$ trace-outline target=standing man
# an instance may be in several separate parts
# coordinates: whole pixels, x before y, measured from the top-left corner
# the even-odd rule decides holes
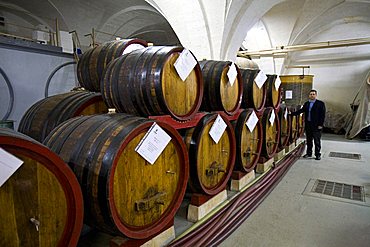
[[[312,89],[309,94],[309,100],[304,103],[303,107],[299,110],[290,114],[294,115],[298,115],[304,112],[305,116],[305,128],[307,147],[306,154],[302,157],[307,158],[312,157],[313,141],[315,145],[315,152],[316,160],[321,160],[321,152],[320,154],[321,146],[321,134],[325,118],[325,114],[326,110],[324,102],[317,99],[317,90]]]

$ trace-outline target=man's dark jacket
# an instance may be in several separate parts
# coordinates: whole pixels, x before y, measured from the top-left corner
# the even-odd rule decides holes
[[[321,101],[316,99],[311,109],[311,123],[313,127],[323,126],[325,118],[325,114],[326,110],[324,102]],[[310,102],[308,101],[304,103],[303,107],[299,110],[295,112],[292,112],[292,115],[298,115],[302,113],[306,114],[305,115],[305,123],[307,124],[308,121],[309,107]]]

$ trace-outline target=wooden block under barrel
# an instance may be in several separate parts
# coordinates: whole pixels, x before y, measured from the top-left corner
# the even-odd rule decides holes
[[[190,204],[188,210],[187,220],[193,222],[197,222],[213,210],[220,204],[226,200],[227,198],[227,194],[226,190],[224,190],[212,197],[201,205],[197,206],[196,205]]]
[[[256,168],[256,172],[258,173],[262,173],[266,172],[269,168],[273,166],[274,162],[274,159],[272,158],[267,161],[263,163],[258,163]]]
[[[233,191],[239,191],[252,181],[255,179],[255,171],[253,170],[251,171],[243,174],[243,176],[234,177],[234,174],[233,174],[231,182],[230,190]],[[241,172],[237,172],[239,173],[238,175],[240,175]],[[235,171],[234,173],[236,173]]]

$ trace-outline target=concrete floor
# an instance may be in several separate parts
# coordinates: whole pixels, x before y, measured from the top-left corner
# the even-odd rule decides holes
[[[296,162],[274,190],[243,224],[224,241],[220,246],[226,247],[233,246],[272,246],[276,247],[307,246],[365,247],[370,246],[370,142],[350,141],[341,136],[333,135],[324,135],[322,143],[322,161],[302,158]],[[365,202],[356,202],[331,196],[316,197],[319,195],[311,192],[310,179],[319,179],[362,186],[365,188]],[[354,160],[328,157],[330,152],[361,153],[361,160]]]

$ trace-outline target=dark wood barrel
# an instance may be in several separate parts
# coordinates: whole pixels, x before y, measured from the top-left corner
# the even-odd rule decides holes
[[[227,126],[217,145],[209,134],[209,132],[216,119],[219,114],[206,114],[199,122],[195,128],[188,129],[185,134],[185,142],[188,148],[189,152],[190,169],[189,186],[192,191],[209,195],[214,195],[225,189],[225,188],[233,170],[235,159],[235,135],[231,123],[224,117],[222,117]]]
[[[263,134],[263,139],[261,153],[260,157],[259,162],[264,162],[268,160],[273,157],[277,150],[279,142],[280,136],[280,126],[279,119],[276,113],[275,112],[274,108],[270,107],[266,107],[264,111],[261,117],[262,117],[261,122],[262,122]],[[272,115],[272,114],[276,114],[272,125],[270,122],[270,119]]]
[[[109,63],[116,58],[120,57],[126,52],[133,49],[132,47],[135,47],[135,49],[142,47],[142,48],[147,47],[147,42],[143,40],[137,39],[124,39],[120,40],[116,40],[108,42],[96,47],[90,49],[83,54],[79,60],[77,66],[77,76],[80,83],[85,89],[96,92],[100,92],[100,81],[103,76],[104,70]]]
[[[279,107],[281,102],[281,84],[277,90],[275,87],[275,82],[277,78],[277,75],[273,74],[274,75],[266,75],[268,78],[266,82],[265,81],[266,87],[266,101],[265,106],[268,107],[273,107],[276,111]]]
[[[123,112],[140,116],[161,115],[170,115],[174,118],[180,120],[187,120],[192,118],[197,112],[200,106],[203,95],[203,79],[198,62],[184,82],[182,81],[174,67],[174,64],[184,48],[178,47],[155,46],[134,51],[115,60],[108,66],[104,77],[102,81],[102,94],[105,101],[109,107],[116,108],[118,112]]]
[[[226,114],[231,115],[235,114],[240,109],[243,93],[243,84],[239,69],[236,67],[237,72],[237,76],[232,86],[229,82],[227,74],[232,63],[227,61],[204,60],[199,62],[201,67],[204,80],[204,94],[201,109],[207,111],[224,111]]]
[[[278,117],[279,115],[280,129],[280,134],[279,145],[278,149],[281,150],[286,147],[289,143],[290,139],[292,125],[290,124],[291,119],[289,116],[289,111],[286,105],[282,104],[281,104],[279,108]]]
[[[18,131],[31,137],[40,142],[42,142],[51,131],[59,124],[71,118],[82,115],[90,115],[103,113],[107,113],[108,109],[104,102],[100,93],[96,93],[85,91],[74,91],[76,92],[71,92],[48,97],[39,101],[29,108],[22,118],[19,125]]]
[[[289,144],[291,144],[296,140],[298,139],[298,130],[299,126],[298,125],[298,121],[297,121],[299,117],[297,116],[295,116],[289,115],[289,118],[291,129],[289,141]],[[287,107],[290,113],[296,111],[296,107],[291,106],[287,106]]]
[[[243,95],[242,102],[241,106],[244,108],[252,108],[256,110],[257,112],[261,112],[264,108],[266,99],[266,84],[265,82],[261,88],[259,88],[256,83],[255,80],[259,72],[259,70],[244,69],[240,69],[241,75],[243,82]]]
[[[236,161],[234,169],[239,171],[248,172],[252,171],[258,162],[262,146],[262,142],[263,134],[261,121],[259,121],[251,133],[250,129],[249,129],[246,124],[254,110],[255,109],[249,108],[240,113],[238,119],[235,123],[234,127],[236,140]]]
[[[22,134],[9,129],[0,128],[0,146],[7,152],[19,158],[24,162],[21,166],[0,188],[0,246],[76,246],[78,242],[83,223],[83,203],[81,190],[75,175],[64,161],[46,147],[32,139]]]
[[[186,189],[189,172],[189,162],[186,147],[181,137],[175,129],[164,123],[156,122],[171,138],[170,141],[153,165],[148,162],[134,150],[155,122],[151,120],[124,114],[106,114],[99,115],[78,117],[68,120],[53,130],[45,140],[46,145],[61,156],[70,166],[74,172],[81,186],[85,202],[85,222],[89,225],[111,234],[125,235],[130,238],[143,239],[156,234],[165,228],[170,221],[174,219],[175,214],[181,203]]]

